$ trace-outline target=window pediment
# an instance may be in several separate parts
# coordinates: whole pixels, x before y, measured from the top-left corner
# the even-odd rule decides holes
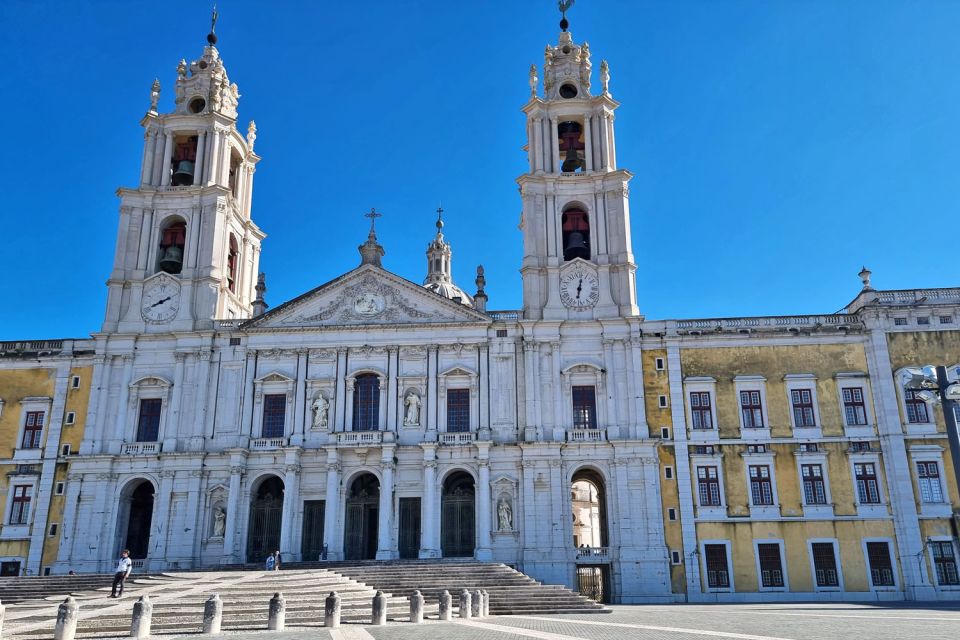
[[[149,375],[138,378],[130,384],[130,389],[139,388],[137,389],[150,387],[167,389],[173,386],[171,382],[161,376],[153,375]]]
[[[286,384],[295,382],[293,379],[277,371],[272,371],[255,380],[255,382],[263,384],[276,383]]]

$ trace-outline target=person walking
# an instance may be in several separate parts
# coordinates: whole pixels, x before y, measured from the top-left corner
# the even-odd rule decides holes
[[[278,572],[280,569],[281,559],[281,555],[279,550],[275,550],[273,554],[274,563],[273,570]]]
[[[132,571],[132,562],[129,556],[129,550],[124,549],[121,553],[116,569],[112,585],[111,598],[118,598],[122,596],[124,585],[126,579]]]

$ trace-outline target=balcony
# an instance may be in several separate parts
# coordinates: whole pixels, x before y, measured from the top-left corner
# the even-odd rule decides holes
[[[444,432],[438,434],[438,440],[440,445],[471,445],[476,438],[476,433],[472,432]]]
[[[121,449],[121,453],[125,455],[156,455],[160,453],[162,449],[162,443],[158,442],[137,442],[133,443],[123,443]]]
[[[577,562],[584,563],[605,563],[610,561],[609,547],[589,547],[583,546],[575,549],[576,553],[575,558]]]
[[[349,431],[347,432],[340,432],[336,433],[337,445],[375,445],[383,443],[383,431]]]
[[[567,442],[603,442],[607,440],[606,429],[569,429],[567,432]]]
[[[287,446],[287,439],[282,437],[280,438],[259,438],[250,440],[249,450],[263,451],[280,449]]]

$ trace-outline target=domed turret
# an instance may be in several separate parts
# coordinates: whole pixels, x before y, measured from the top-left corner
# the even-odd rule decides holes
[[[437,233],[434,239],[428,246],[426,253],[428,261],[428,273],[423,285],[427,289],[447,298],[468,306],[473,306],[473,298],[454,283],[451,276],[451,266],[452,252],[449,244],[445,241],[442,231],[443,225],[442,216],[443,208],[437,208],[438,218],[436,223]]]

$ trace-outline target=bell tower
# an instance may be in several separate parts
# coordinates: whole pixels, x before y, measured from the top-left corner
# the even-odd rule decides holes
[[[615,109],[619,106],[609,92],[609,68],[605,60],[600,64],[600,92],[592,93],[591,77],[592,65],[589,44],[575,44],[564,16],[558,45],[546,47],[542,71],[543,81],[542,94],[538,94],[539,82],[537,65],[531,65],[529,75],[530,99],[523,108],[527,121],[529,171],[518,178],[523,203],[521,225],[524,241],[524,254],[521,271],[526,319],[581,320],[638,316],[635,285],[635,266],[631,245],[628,197],[631,172],[617,168],[613,125]]]
[[[252,180],[259,157],[253,152],[257,129],[251,120],[245,137],[237,128],[238,87],[230,82],[216,45],[216,14],[201,57],[190,63],[180,60],[174,89],[175,103],[172,112],[159,113],[160,81],[153,81],[150,108],[142,120],[145,141],[139,187],[118,189],[121,201],[119,228],[114,265],[108,283],[108,299],[103,332],[161,332],[211,329],[214,319],[251,318],[257,278],[261,242],[265,236],[251,219]]]

